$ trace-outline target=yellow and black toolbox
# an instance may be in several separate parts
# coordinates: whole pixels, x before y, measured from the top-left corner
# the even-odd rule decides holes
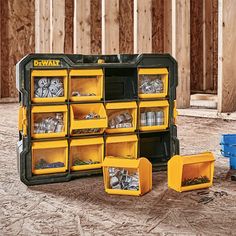
[[[19,139],[17,151],[18,167],[21,180],[27,185],[41,184],[68,181],[76,177],[102,173],[102,166],[104,158],[108,156],[127,158],[147,157],[152,164],[154,170],[166,169],[167,161],[174,155],[179,155],[179,142],[177,138],[175,98],[176,100],[176,87],[178,82],[177,63],[169,54],[95,55],[39,54],[29,54],[16,64],[16,80],[20,103],[19,114]]]

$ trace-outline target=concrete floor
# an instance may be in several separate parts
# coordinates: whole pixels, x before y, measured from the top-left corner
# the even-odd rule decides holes
[[[0,156],[1,160],[0,183],[0,235],[75,235],[205,235],[236,235],[236,182],[231,182],[227,176],[228,168],[228,160],[220,156],[219,138],[221,133],[236,133],[236,121],[229,121],[188,117],[178,117],[178,134],[181,146],[181,154],[191,154],[206,151],[214,152],[216,159],[216,167],[213,187],[209,189],[207,196],[211,196],[215,199],[208,204],[198,203],[201,198],[198,191],[179,193],[167,188],[167,181],[166,172],[153,173],[153,190],[149,193],[142,197],[120,196],[111,196],[104,192],[102,177],[82,178],[65,183],[28,187],[21,183],[16,168],[16,143],[18,138],[17,125],[17,104],[0,104],[0,141],[1,145]],[[227,196],[217,197],[213,195],[217,191],[225,191]]]

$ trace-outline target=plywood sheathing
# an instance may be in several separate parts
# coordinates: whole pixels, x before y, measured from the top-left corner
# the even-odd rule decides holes
[[[164,51],[164,28],[165,30],[164,23],[164,0],[152,0],[152,52],[155,53],[163,53]]]
[[[73,26],[74,8],[74,0],[65,0],[65,35],[64,48],[64,52],[68,54],[69,53],[73,53]]]
[[[133,0],[120,0],[119,3],[119,53],[123,53],[132,54],[133,52],[133,23],[134,25],[133,18],[133,11],[134,9]]]
[[[203,0],[191,0],[190,5],[191,16],[190,19],[190,26],[191,30],[190,39],[191,44],[190,51],[190,60],[191,82],[191,90],[194,91],[202,91],[203,89]]]
[[[92,0],[90,8],[91,8],[91,54],[101,54],[101,48],[102,28],[101,30],[102,24],[101,9],[102,5],[101,0]]]
[[[34,0],[10,0],[6,1],[1,1],[1,59],[1,72],[0,76],[1,82],[1,98],[10,97],[17,97],[18,93],[15,87],[15,64],[24,56],[29,53],[33,53],[35,45],[34,34]]]

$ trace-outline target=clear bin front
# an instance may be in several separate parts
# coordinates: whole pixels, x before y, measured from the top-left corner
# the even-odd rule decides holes
[[[47,98],[64,97],[65,92],[64,89],[64,78],[63,76],[49,77],[42,76],[42,77],[37,76],[33,78],[34,88],[34,98]]]
[[[137,170],[138,169],[120,168],[112,167],[108,167],[108,187],[109,189],[124,190],[128,190],[139,191],[140,186],[139,185],[139,174]]]
[[[32,169],[34,174],[43,174],[61,172],[65,172],[67,168],[67,149],[63,147],[59,147],[61,148],[53,148],[35,149],[33,150],[32,161]]]
[[[209,162],[202,162],[204,163],[199,163],[187,164],[183,165],[182,182],[182,187],[207,183],[210,183],[211,170],[211,166]]]
[[[60,133],[65,132],[65,128],[64,113],[62,112],[56,112],[54,113],[34,113],[33,116],[33,124],[34,122],[33,133],[36,134],[57,133]]]
[[[144,108],[140,108],[140,127],[147,126],[160,126],[165,125],[165,111],[163,107],[142,107]]]
[[[92,165],[97,164],[101,164],[103,156],[102,157],[102,152],[101,148],[104,146],[100,144],[95,144],[97,145],[76,146],[71,147],[71,153],[70,153],[72,161],[72,166],[77,167],[75,166]]]
[[[108,128],[111,129],[126,128],[130,128],[134,127],[135,117],[134,119],[132,112],[133,114],[132,109],[127,109],[119,110],[116,109],[112,110],[108,110]]]

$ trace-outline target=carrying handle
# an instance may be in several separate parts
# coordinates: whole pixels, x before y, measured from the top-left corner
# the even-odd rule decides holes
[[[174,124],[178,123],[177,122],[177,120],[178,112],[176,106],[176,100],[174,100],[174,107],[173,112]]]
[[[27,112],[26,107],[20,106],[18,116],[18,130],[24,133],[23,134],[25,137],[27,134]]]

